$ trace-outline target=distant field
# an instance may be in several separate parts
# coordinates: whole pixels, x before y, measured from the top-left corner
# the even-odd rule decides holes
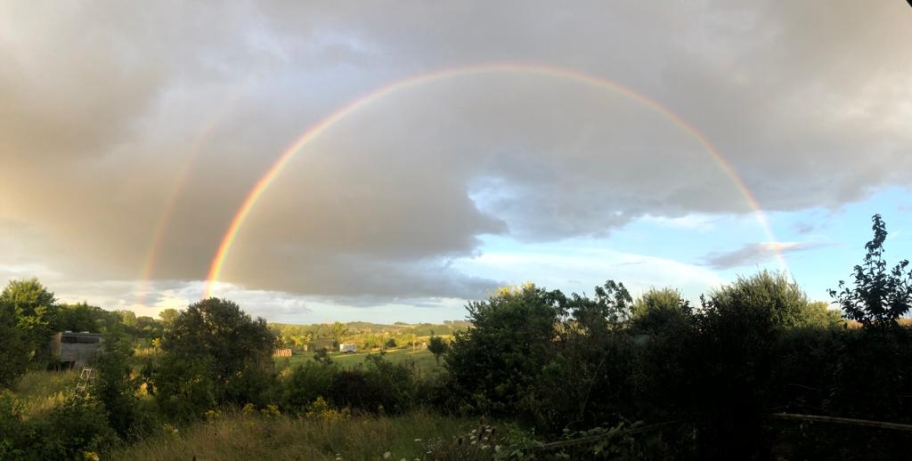
[[[402,363],[409,360],[413,361],[420,376],[427,374],[436,374],[440,373],[442,369],[442,365],[438,366],[434,358],[433,354],[426,350],[412,351],[408,349],[392,349],[385,352],[384,359],[394,363]],[[345,368],[351,368],[359,366],[364,363],[369,353],[344,354],[338,353],[331,353],[330,356],[334,363]],[[313,353],[309,353],[296,354],[291,357],[276,357],[276,364],[281,367],[286,366],[295,366],[304,362],[313,360]],[[379,351],[372,354],[378,355]]]

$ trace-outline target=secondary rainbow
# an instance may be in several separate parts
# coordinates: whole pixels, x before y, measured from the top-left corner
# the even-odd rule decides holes
[[[207,120],[194,138],[189,151],[175,179],[170,193],[165,199],[157,224],[152,233],[151,243],[146,255],[141,272],[137,300],[138,305],[145,307],[146,296],[163,242],[180,197],[189,181],[190,174],[193,170],[206,145],[211,141],[217,128],[229,115],[233,113],[238,103],[249,94],[268,73],[261,71],[249,74],[241,86],[222,98],[222,102]]]
[[[293,158],[306,146],[342,119],[379,100],[398,92],[421,85],[469,75],[484,74],[527,74],[555,77],[610,90],[640,102],[666,117],[692,136],[710,155],[728,176],[747,202],[774,249],[781,267],[787,271],[787,265],[766,217],[756,199],[739,174],[719,153],[705,136],[685,120],[653,99],[621,84],[576,70],[550,66],[525,63],[495,63],[447,69],[416,75],[378,88],[338,109],[308,129],[287,148],[252,188],[234,216],[210,265],[204,297],[211,297],[214,286],[218,280],[228,254],[243,224],[263,194]]]

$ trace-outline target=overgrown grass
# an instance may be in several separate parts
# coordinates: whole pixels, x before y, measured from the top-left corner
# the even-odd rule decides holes
[[[73,393],[80,374],[80,370],[58,371],[32,371],[25,374],[17,383],[10,395],[14,398],[19,409],[26,418],[45,413],[59,405],[65,400],[67,396]]]
[[[357,417],[341,419],[249,416],[239,413],[219,416],[209,422],[197,424],[182,430],[165,428],[160,435],[148,438],[134,445],[123,448],[109,454],[109,459],[152,460],[175,459],[219,460],[277,459],[294,460],[329,460],[434,459],[427,452],[437,450],[441,445],[450,444],[479,425],[477,420],[439,416],[419,411],[396,417]]]

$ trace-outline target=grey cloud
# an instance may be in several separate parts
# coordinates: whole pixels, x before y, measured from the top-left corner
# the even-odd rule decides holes
[[[370,90],[417,73],[488,61],[529,61],[578,69],[625,84],[659,101],[702,132],[740,173],[761,204],[771,210],[796,210],[811,206],[838,207],[891,183],[902,185],[911,172],[906,7],[854,2],[701,2],[659,9],[640,2],[403,4],[393,15],[386,5],[232,2],[230,5],[166,2],[139,9],[114,2],[44,11],[47,7],[9,3],[0,7],[0,218],[26,222],[41,232],[41,244],[19,247],[19,264],[40,264],[84,279],[126,281],[139,277],[150,253],[156,257],[152,277],[158,282],[187,283],[204,278],[228,223],[262,173],[308,127]],[[502,74],[457,77],[392,93],[340,121],[304,149],[262,197],[244,226],[225,266],[224,279],[246,288],[340,297],[364,295],[378,300],[437,296],[472,297],[497,284],[473,278],[446,267],[449,258],[473,256],[483,235],[508,235],[528,242],[603,235],[643,217],[679,217],[690,213],[734,214],[752,211],[729,177],[694,136],[645,104],[606,90],[545,76]],[[712,267],[734,267],[764,258],[763,247],[748,247],[707,258]],[[190,168],[159,248],[150,247],[183,168]],[[16,227],[8,234],[17,242],[40,242],[35,232]]]
[[[705,256],[705,264],[714,269],[723,270],[763,263],[774,259],[779,254],[807,251],[831,245],[831,243],[819,242],[759,242],[745,245],[738,249],[726,252],[715,252]]]

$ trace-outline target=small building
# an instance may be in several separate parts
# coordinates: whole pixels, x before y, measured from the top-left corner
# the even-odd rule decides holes
[[[281,357],[291,357],[293,354],[292,349],[288,348],[283,348],[281,349],[276,349],[274,353],[274,356]]]
[[[59,360],[61,367],[66,368],[83,367],[86,363],[95,359],[100,354],[100,346],[103,341],[102,335],[97,333],[83,332],[68,332],[59,332],[54,335],[50,342],[50,347],[51,355]]]
[[[357,351],[357,345],[355,344],[340,344],[339,347],[339,351],[342,353],[356,353]]]

